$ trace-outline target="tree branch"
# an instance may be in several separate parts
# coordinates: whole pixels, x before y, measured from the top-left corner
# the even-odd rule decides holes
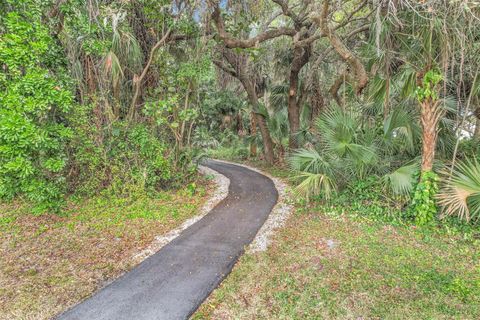
[[[341,73],[337,78],[332,85],[329,90],[329,92],[337,103],[341,108],[344,108],[344,101],[338,94],[338,92],[343,84],[347,82],[351,82],[348,76],[348,70],[346,69],[341,72]]]
[[[287,1],[281,0],[272,0],[272,1],[280,6],[284,15],[290,17],[293,21],[296,29],[300,29],[302,26],[301,20],[299,18],[289,7]]]
[[[238,75],[235,70],[232,69],[225,65],[223,61],[215,59],[211,61],[220,69],[224,72],[236,78],[238,77]]]
[[[354,20],[352,20],[352,19],[354,15],[358,13],[360,10],[364,8],[367,3],[367,0],[363,0],[358,6],[358,7],[353,10],[343,22],[335,27],[334,30],[336,30],[345,26]]]
[[[320,28],[322,32],[329,40],[333,48],[339,55],[352,69],[356,76],[356,93],[360,94],[361,92],[366,86],[368,82],[368,75],[361,61],[342,41],[328,25],[327,18],[328,17],[330,0],[325,0],[320,14],[311,18],[317,23]]]
[[[140,92],[141,85],[153,61],[156,52],[160,47],[164,45],[164,44],[170,36],[172,29],[168,29],[161,39],[154,45],[150,51],[148,60],[140,76],[134,75],[133,84],[135,88],[134,94],[131,102],[127,117],[130,122],[133,119],[135,112],[136,105]]]
[[[217,29],[219,37],[225,44],[227,48],[249,48],[257,46],[259,43],[275,38],[282,36],[293,36],[297,33],[294,29],[288,28],[280,28],[263,32],[252,38],[246,39],[238,39],[229,34],[225,29],[225,27],[218,4],[219,3],[214,3],[214,9],[212,15],[213,20]]]

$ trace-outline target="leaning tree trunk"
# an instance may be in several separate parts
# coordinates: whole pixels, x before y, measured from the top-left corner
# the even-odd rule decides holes
[[[438,125],[441,115],[441,111],[439,107],[439,101],[434,101],[430,99],[426,99],[425,101],[421,102],[421,114],[422,136],[422,156],[421,171],[423,172],[432,171],[433,163],[435,155],[436,144],[438,135]]]
[[[235,66],[235,70],[222,66],[222,62],[217,64],[219,67],[238,79],[244,88],[247,94],[249,103],[252,107],[252,111],[255,115],[254,117],[260,130],[264,145],[264,150],[266,163],[273,164],[274,160],[274,156],[273,143],[265,118],[262,114],[258,113],[259,105],[257,91],[253,76],[247,72],[247,66],[245,63],[239,66],[239,61],[241,61],[241,57],[229,49],[223,48],[223,55],[233,69]]]

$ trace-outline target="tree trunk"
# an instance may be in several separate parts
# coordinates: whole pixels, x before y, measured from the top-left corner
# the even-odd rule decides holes
[[[247,72],[247,64],[245,63],[239,66],[240,56],[229,49],[223,48],[223,55],[233,69],[228,68],[222,65],[222,63],[216,64],[221,68],[239,80],[247,93],[249,103],[252,107],[252,111],[255,115],[254,117],[260,129],[260,131],[264,144],[264,151],[266,163],[273,164],[274,158],[273,142],[264,116],[258,113],[259,106],[256,83],[253,76]]]
[[[433,101],[430,99],[421,102],[421,113],[422,135],[422,156],[421,171],[423,172],[432,171],[433,163],[435,155],[435,151],[438,134],[438,124],[440,117],[441,113],[438,107],[439,105],[438,101]]]
[[[254,137],[256,134],[256,126],[255,115],[252,111],[250,114],[250,131],[251,137]],[[257,155],[257,147],[255,142],[251,140],[250,145],[250,156],[252,157],[256,157]]]
[[[298,77],[298,72],[295,76],[291,74],[290,78],[290,82],[288,98],[288,107],[289,133],[289,147],[293,149],[298,147],[298,144],[295,138],[295,134],[299,131],[300,127],[300,107],[297,102]]]
[[[294,38],[293,58],[290,70],[288,100],[288,116],[290,133],[289,131],[289,146],[291,149],[298,148],[298,144],[295,138],[295,134],[300,130],[300,105],[298,97],[299,81],[299,74],[301,70],[309,60],[311,53],[311,45],[305,46],[300,46],[295,43],[299,40],[295,39]]]
[[[347,74],[348,72],[346,68],[337,78],[332,85],[329,90],[330,95],[331,95],[336,102],[338,106],[344,110],[344,98],[340,97],[338,93],[340,89],[345,82],[347,82]]]
[[[268,164],[274,164],[274,157],[273,142],[271,138],[269,130],[267,126],[266,121],[264,116],[258,113],[258,107],[259,105],[257,93],[255,88],[255,84],[248,78],[243,76],[239,78],[239,79],[244,87],[248,97],[249,103],[251,104],[253,112],[255,115],[255,120],[260,130],[264,146],[264,151],[265,159]]]
[[[474,139],[480,141],[480,107],[477,107],[475,111],[474,112],[475,116],[477,120],[476,119],[476,124],[474,134]]]
[[[274,159],[273,142],[270,135],[266,122],[265,118],[263,115],[256,113],[255,115],[256,121],[259,127],[262,136],[264,147],[265,159],[268,164],[272,164],[274,163]]]
[[[320,84],[318,79],[314,77],[313,81],[313,85],[311,89],[310,104],[312,109],[311,111],[310,118],[310,122],[313,122],[321,113],[325,106],[325,100],[323,96]]]
[[[134,91],[133,95],[127,115],[128,122],[132,122],[135,116],[137,104],[140,95],[142,83],[143,82],[152,63],[156,52],[161,46],[163,46],[169,37],[173,29],[168,29],[161,39],[151,48],[147,62],[142,71],[140,75],[134,75],[133,80],[133,85]]]
[[[236,116],[236,125],[237,133],[240,137],[244,136],[244,129],[243,125],[241,112],[238,112]]]

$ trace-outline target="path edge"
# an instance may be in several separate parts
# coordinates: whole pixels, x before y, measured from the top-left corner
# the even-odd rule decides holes
[[[195,216],[186,220],[178,227],[164,234],[157,235],[148,247],[137,253],[131,258],[132,262],[136,264],[140,263],[157,252],[180,235],[183,231],[201,219],[206,215],[219,203],[228,196],[230,181],[227,177],[212,169],[202,165],[198,165],[198,172],[205,176],[212,176],[215,185],[215,189],[208,199],[203,205]]]
[[[273,182],[278,194],[278,198],[277,202],[268,215],[267,219],[257,233],[253,240],[246,249],[246,254],[254,254],[254,253],[266,251],[272,242],[272,239],[275,233],[280,229],[285,226],[286,222],[293,212],[293,206],[291,203],[291,198],[289,194],[289,189],[288,184],[281,179],[273,176],[255,167],[244,164],[221,159],[216,159],[212,158],[212,160],[229,164],[240,166],[249,169],[267,177]]]

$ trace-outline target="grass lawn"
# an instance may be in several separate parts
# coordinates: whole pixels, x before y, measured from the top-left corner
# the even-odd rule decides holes
[[[214,186],[203,180],[192,196],[192,187],[179,191],[160,192],[154,198],[148,197],[143,193],[135,192],[127,198],[100,196],[78,203],[70,203],[67,210],[61,215],[45,214],[38,216],[32,215],[28,206],[19,204],[4,204],[0,206],[0,319],[48,319],[91,294],[110,280],[130,269],[137,261],[132,257],[149,245],[156,236],[166,233],[197,213],[198,209],[206,200],[209,189]]]
[[[195,320],[202,319],[480,319],[480,243],[477,232],[464,239],[461,233],[435,229],[422,229],[405,225],[394,225],[350,212],[342,213],[320,205],[312,206],[297,204],[296,211],[289,220],[285,228],[276,234],[273,244],[266,252],[243,256],[231,274],[200,308],[194,316]]]

